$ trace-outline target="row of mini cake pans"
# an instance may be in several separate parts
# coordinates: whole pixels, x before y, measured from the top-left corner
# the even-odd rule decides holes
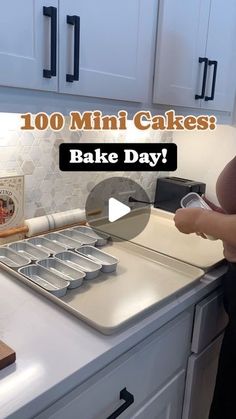
[[[75,227],[77,228],[63,230],[57,233],[51,233],[21,241],[16,242],[0,247],[0,261],[6,264],[10,267],[17,268],[27,264],[22,258],[16,259],[11,251],[16,253],[20,256],[33,261],[46,258],[57,253],[60,253],[66,250],[73,250],[84,245],[97,246],[102,246],[106,244],[109,239],[109,235],[101,235],[87,226]],[[4,256],[7,259],[7,255],[10,257],[4,262]],[[9,249],[12,251],[3,250],[5,249]]]
[[[84,238],[83,242],[74,240],[75,235],[70,233],[76,231],[77,229],[69,229],[59,233],[53,233],[24,241],[16,242],[0,248],[0,262],[15,270],[17,269],[19,273],[46,290],[59,297],[64,296],[68,288],[76,288],[82,284],[83,279],[93,279],[97,277],[100,272],[113,272],[117,266],[118,260],[109,254],[93,246],[99,241],[99,245],[106,243],[109,237],[104,235],[100,237],[94,230],[88,231],[93,237],[93,242],[91,242],[91,236]],[[78,233],[84,235],[84,233],[79,231]],[[65,243],[64,238],[69,239]],[[95,234],[97,237],[95,241]],[[86,243],[90,240],[89,244]]]

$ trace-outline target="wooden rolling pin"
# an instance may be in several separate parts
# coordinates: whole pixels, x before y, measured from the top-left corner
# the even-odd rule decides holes
[[[24,225],[24,226],[19,227],[15,228],[7,229],[1,232],[0,233],[0,238],[5,238],[18,234],[25,234],[29,232],[28,227]],[[60,228],[58,228],[54,230],[49,230],[52,231],[58,231],[75,226],[80,225],[84,225],[86,224],[86,220],[85,220],[78,223],[66,225]],[[102,213],[101,209],[95,209],[95,210],[88,212],[88,216],[98,215]],[[39,234],[44,234],[48,232],[49,231],[44,231]]]

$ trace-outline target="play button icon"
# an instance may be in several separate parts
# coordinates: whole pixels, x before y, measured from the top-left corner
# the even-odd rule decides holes
[[[150,199],[145,190],[138,183],[127,177],[112,177],[104,180],[94,186],[88,196],[85,207],[86,213],[86,219],[89,225],[93,228],[104,232],[112,237],[114,241],[118,241],[131,240],[138,235],[145,229],[150,217],[151,207],[149,203]],[[130,197],[146,202],[148,203],[130,202]]]
[[[131,210],[131,208],[114,198],[110,198],[109,201],[108,219],[109,219],[110,222],[114,222],[128,214]]]

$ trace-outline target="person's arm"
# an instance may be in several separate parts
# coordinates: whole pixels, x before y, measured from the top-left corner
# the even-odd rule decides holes
[[[179,209],[176,213],[174,219],[176,227],[182,232],[186,234],[195,233],[199,232],[216,238],[224,241],[236,247],[236,215],[231,215],[219,213],[214,211],[197,208],[189,208],[187,209]]]
[[[207,198],[206,197],[205,195],[200,196],[203,198],[205,202],[209,205],[211,209],[217,212],[222,213],[224,214],[225,212],[222,208],[218,206],[213,203]]]

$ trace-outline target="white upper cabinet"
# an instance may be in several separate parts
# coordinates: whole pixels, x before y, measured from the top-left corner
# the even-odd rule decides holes
[[[220,110],[231,111],[234,103],[236,80],[236,67],[235,63],[236,59],[235,43],[236,37],[236,0],[228,0],[225,3],[220,0],[212,0],[211,7],[206,55],[209,59],[208,72],[208,77],[206,87],[206,96],[211,99],[209,101],[204,100],[202,107],[208,108],[214,110]],[[215,73],[215,90],[214,87],[214,71]]]
[[[181,5],[174,0],[160,0],[160,5],[157,44],[154,90],[154,103],[178,106],[209,109],[223,111],[232,111],[235,91],[235,61],[234,42],[236,34],[236,0],[228,0],[225,4],[220,0],[182,0]]]
[[[19,0],[10,0],[1,4],[0,27],[0,85],[5,86],[54,91],[76,95],[140,102],[147,101],[153,74],[158,0],[148,0],[148,7],[146,0],[121,0],[117,1],[103,0],[25,0],[23,5]]]
[[[201,94],[201,80],[203,75],[204,63],[199,63],[199,57],[204,58],[205,53],[210,0],[182,0],[181,3],[175,0],[161,0],[160,3],[157,42],[154,93],[154,103],[181,106],[185,106],[200,107],[200,102],[195,100],[195,94]]]
[[[232,112],[235,97],[236,51],[234,47],[236,36],[236,0],[228,0],[224,3],[220,0],[183,0],[179,2],[175,0],[121,0],[117,1],[101,0],[24,0],[24,6],[17,0],[9,0],[1,3],[0,26],[0,86],[6,86],[61,93],[82,97],[121,100],[152,105],[152,92],[154,103],[164,105],[207,110]],[[73,102],[73,96],[67,96],[67,100]],[[154,91],[152,91],[154,75]]]
[[[9,0],[1,3],[0,24],[0,85],[4,86],[19,87],[44,90],[56,91],[58,87],[57,72],[57,24],[58,0],[25,0],[23,5],[21,1]],[[44,69],[48,70],[45,74]],[[53,70],[51,74],[49,70]]]
[[[103,0],[61,0],[60,5],[60,73],[59,92],[87,96],[142,102],[146,99],[149,85],[152,76],[157,14],[157,0],[141,0],[121,0],[117,1]]]

